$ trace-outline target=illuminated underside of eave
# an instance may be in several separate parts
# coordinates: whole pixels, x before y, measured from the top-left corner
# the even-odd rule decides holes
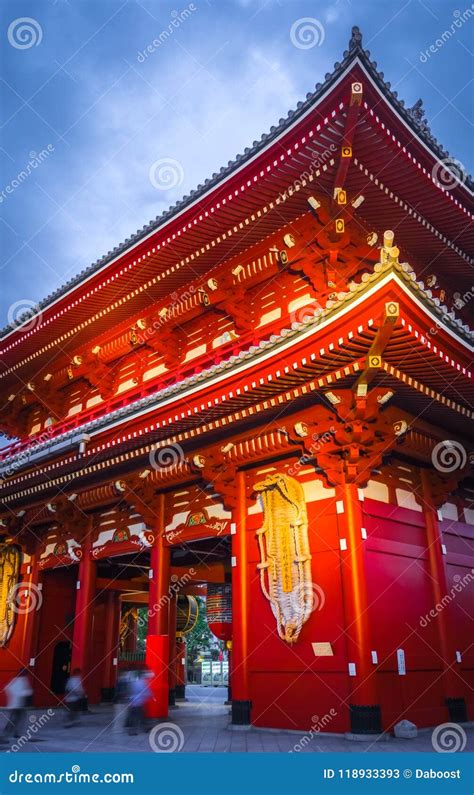
[[[455,341],[468,353],[473,349],[468,343],[454,340],[454,333],[432,325],[437,321],[409,286],[391,271],[382,278],[378,273],[375,283],[365,285],[362,293],[332,308],[322,322],[309,329],[284,332],[279,343],[273,344],[267,352],[251,354],[247,360],[223,363],[221,374],[204,373],[187,388],[181,383],[175,396],[159,398],[141,411],[138,406],[130,406],[127,415],[95,429],[85,426],[74,429],[74,433],[87,432],[93,437],[86,456],[69,455],[5,482],[4,493],[14,489],[23,492],[27,483],[38,476],[39,471],[50,484],[56,481],[54,474],[64,466],[76,470],[79,464],[81,479],[88,459],[103,459],[111,464],[122,455],[134,457],[141,438],[163,445],[189,440],[199,433],[213,433],[227,423],[248,419],[257,413],[279,405],[279,395],[288,388],[288,399],[295,400],[316,390],[329,390],[332,382],[350,383],[363,368],[363,362],[350,346],[359,338],[364,340],[368,350],[375,334],[375,323],[370,317],[369,297],[379,303],[381,287],[394,284],[410,297],[412,304],[422,309],[437,336],[430,339],[411,327],[410,321],[402,317],[401,328],[407,331],[401,370],[396,365],[395,356],[388,345],[384,358],[383,370],[387,378],[394,379],[407,396],[418,395],[420,399],[438,404],[447,426],[455,421],[448,414],[456,415],[463,424],[472,416],[469,406],[469,388],[473,392],[472,375],[447,352]],[[325,328],[338,343],[330,343],[328,351],[318,346]],[[354,325],[357,306],[367,309],[366,326]],[[212,405],[202,404],[200,394],[210,389],[217,396]],[[319,351],[306,358],[304,348],[313,336]],[[247,386],[241,381],[236,391],[231,381],[247,371]],[[265,377],[256,384],[251,384],[260,365],[265,367]],[[155,417],[164,411],[171,413],[159,422]],[[229,420],[224,419],[234,406],[237,410]],[[283,370],[285,350],[290,364]],[[192,400],[185,408],[182,404],[184,400]],[[394,350],[399,346],[399,340],[394,340]],[[406,343],[409,334],[414,344]],[[211,421],[203,424],[203,415]],[[317,369],[325,358],[327,364]],[[294,350],[299,350],[300,363]],[[265,400],[275,401],[266,406]],[[122,454],[123,446],[130,449]]]

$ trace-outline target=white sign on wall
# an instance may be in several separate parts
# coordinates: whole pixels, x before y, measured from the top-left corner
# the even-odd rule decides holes
[[[399,675],[406,675],[406,671],[405,654],[404,650],[398,648],[397,653],[397,657],[398,671]]]

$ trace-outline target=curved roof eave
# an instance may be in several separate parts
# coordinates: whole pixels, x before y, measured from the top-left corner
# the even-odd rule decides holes
[[[298,102],[296,110],[290,110],[285,118],[280,119],[278,126],[271,126],[269,133],[263,133],[259,141],[255,141],[233,160],[180,200],[124,241],[38,303],[36,309],[24,315],[22,324],[27,322],[65,297],[77,287],[108,266],[139,243],[143,242],[170,221],[189,209],[262,153],[311,111],[342,79],[354,64],[358,63],[374,86],[386,99],[404,125],[420,142],[430,155],[438,159],[446,160],[449,155],[430,132],[423,118],[424,113],[420,99],[413,108],[406,108],[403,100],[398,99],[397,92],[391,91],[391,85],[377,69],[377,63],[370,60],[370,51],[363,49],[360,29],[354,26],[348,48],[343,54],[343,61],[335,63],[332,73],[326,74],[324,83],[317,83],[313,92],[307,94],[305,101]],[[21,329],[21,325],[7,326],[0,331],[0,339],[4,339]],[[467,175],[462,184],[469,194],[473,195],[474,185],[472,177]]]

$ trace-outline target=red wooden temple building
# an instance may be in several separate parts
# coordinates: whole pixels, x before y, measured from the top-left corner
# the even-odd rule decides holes
[[[378,71],[356,27],[342,60],[286,118],[193,192],[47,298],[32,314],[2,333],[0,430],[12,438],[0,460],[0,686],[24,665],[30,670],[36,706],[60,702],[68,666],[82,668],[90,703],[111,697],[120,665],[119,625],[124,614],[133,624],[133,606],[149,604],[145,663],[154,671],[152,715],[166,717],[169,692],[183,696],[183,681],[175,661],[182,656],[182,638],[176,643],[176,595],[204,594],[212,587],[216,620],[231,649],[232,723],[308,731],[317,716],[329,715],[325,731],[375,734],[406,717],[422,727],[473,716],[474,657],[471,632],[474,518],[472,463],[472,334],[468,325],[472,299],[472,181],[453,169],[450,158],[429,131],[420,102],[408,109]],[[224,596],[219,613],[218,588],[231,594],[232,624]]]

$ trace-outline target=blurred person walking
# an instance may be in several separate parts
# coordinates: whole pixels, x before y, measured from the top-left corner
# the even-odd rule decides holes
[[[129,707],[131,692],[132,677],[130,671],[126,671],[118,677],[116,691],[114,701],[114,711],[112,728],[114,732],[118,732],[125,728],[129,715]]]
[[[26,707],[29,699],[33,693],[32,687],[29,678],[27,669],[24,669],[6,685],[4,690],[7,702],[6,706],[9,713],[6,725],[5,726],[1,742],[7,742],[12,735],[16,738],[20,738],[24,720]]]
[[[66,716],[65,727],[70,727],[78,722],[79,712],[81,708],[81,703],[85,696],[85,692],[82,681],[80,668],[74,669],[66,684],[65,691],[65,703],[68,711]]]
[[[128,722],[129,726],[129,734],[137,734],[141,731],[146,731],[144,708],[145,704],[151,696],[148,677],[142,674],[138,673],[136,677],[132,680],[130,692],[130,697],[129,718]]]

